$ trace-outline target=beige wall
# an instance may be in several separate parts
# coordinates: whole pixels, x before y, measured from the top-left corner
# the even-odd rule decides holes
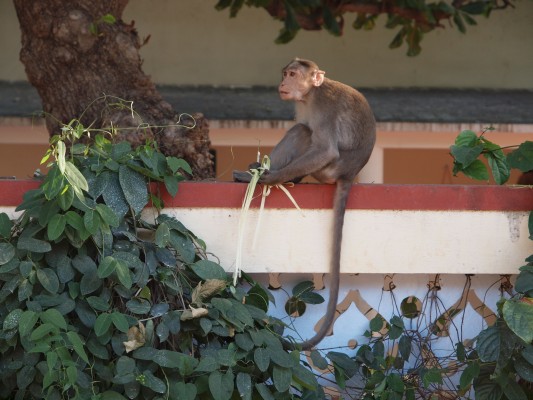
[[[412,59],[405,55],[406,47],[390,51],[387,46],[396,32],[383,28],[385,21],[383,16],[378,19],[378,28],[369,32],[353,30],[350,26],[354,17],[350,15],[346,22],[346,34],[341,38],[336,38],[325,32],[301,32],[293,42],[287,45],[275,45],[273,42],[282,24],[273,20],[263,10],[244,8],[236,19],[230,19],[227,13],[214,10],[215,0],[151,0],[131,0],[125,14],[125,20],[134,20],[141,36],[151,35],[150,42],[141,50],[145,60],[144,69],[159,83],[172,84],[257,85],[272,85],[277,82],[280,68],[294,56],[313,58],[331,77],[359,87],[436,87],[533,88],[533,0],[516,0],[516,9],[493,13],[489,19],[480,18],[477,26],[469,27],[466,36],[448,27],[426,35],[421,55]],[[18,60],[19,33],[12,1],[0,0],[0,48],[2,52],[0,67],[0,80],[18,80],[25,78],[24,71]]]

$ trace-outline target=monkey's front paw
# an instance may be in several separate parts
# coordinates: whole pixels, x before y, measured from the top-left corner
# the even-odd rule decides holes
[[[252,176],[249,172],[245,171],[233,171],[233,180],[236,182],[242,182],[247,183],[251,181]]]

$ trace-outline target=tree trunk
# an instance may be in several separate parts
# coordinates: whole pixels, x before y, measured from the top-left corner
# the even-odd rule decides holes
[[[142,61],[138,51],[141,45],[138,35],[132,24],[128,25],[122,21],[122,14],[129,0],[108,0],[104,1],[84,0],[50,0],[42,1],[14,0],[22,34],[22,47],[20,58],[25,67],[29,81],[37,90],[42,100],[48,132],[52,135],[58,133],[60,125],[79,118],[84,126],[130,128],[120,129],[117,140],[126,139],[135,146],[143,143],[148,139],[155,139],[164,154],[183,158],[192,165],[194,179],[204,179],[214,176],[213,162],[209,150],[208,123],[201,114],[181,118],[161,96],[150,79],[141,69]],[[111,107],[109,103],[117,103],[116,97],[132,103],[135,114],[129,108]]]

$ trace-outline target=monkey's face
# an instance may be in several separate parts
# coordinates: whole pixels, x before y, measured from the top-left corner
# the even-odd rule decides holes
[[[305,77],[305,75],[301,68],[288,68],[284,70],[282,80],[279,86],[279,94],[282,100],[302,101],[312,87],[310,80]]]
[[[303,101],[312,88],[320,86],[324,79],[324,72],[319,70],[309,70],[301,66],[295,67],[289,66],[282,71],[282,80],[278,88],[279,94],[282,100]]]

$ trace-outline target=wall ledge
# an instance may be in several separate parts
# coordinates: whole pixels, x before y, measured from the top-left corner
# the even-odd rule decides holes
[[[376,184],[355,184],[352,188],[346,209],[361,210],[405,210],[438,211],[527,211],[533,210],[533,187],[523,186],[471,185],[398,185]],[[166,207],[195,208],[240,208],[247,185],[239,182],[182,182],[174,199],[163,189],[162,197]],[[312,184],[300,184],[287,187],[301,209],[331,209],[335,185]],[[40,182],[33,180],[0,180],[0,206],[15,207],[22,202],[22,196],[26,191],[38,188]],[[293,209],[294,205],[281,190],[273,188],[265,204],[266,209]],[[261,200],[257,197],[252,203],[252,207],[258,208]],[[258,197],[259,190],[255,189]]]
[[[532,251],[528,227],[528,214],[533,208],[533,189],[529,187],[504,186],[414,185],[373,185],[359,184],[352,187],[345,219],[341,263],[341,273],[466,274],[515,274]],[[243,269],[250,273],[328,273],[331,241],[333,185],[300,184],[288,189],[303,211],[298,211],[282,191],[273,188],[261,215],[258,208],[260,201],[259,191],[248,216],[243,255]],[[209,254],[227,270],[232,271],[235,265],[241,205],[247,184],[214,182],[185,182],[180,185],[176,198],[163,194],[165,207],[161,212],[174,216],[206,243]],[[38,187],[39,181],[0,181],[0,210],[12,214],[25,192]],[[142,217],[149,220],[157,216],[153,209],[147,208]],[[251,242],[258,231],[258,244],[254,247]]]

